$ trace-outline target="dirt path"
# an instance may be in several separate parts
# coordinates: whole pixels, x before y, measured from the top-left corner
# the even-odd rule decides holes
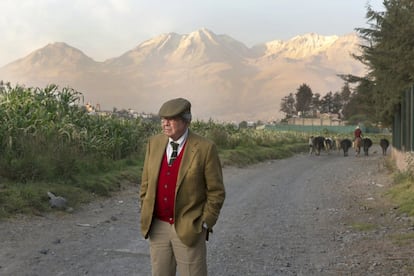
[[[412,244],[396,244],[392,236],[413,233],[413,221],[409,218],[396,215],[393,206],[388,206],[381,195],[391,183],[383,164],[383,157],[376,153],[366,157],[344,157],[334,153],[319,156],[298,155],[289,159],[272,161],[241,169],[235,168],[224,168],[227,196],[220,219],[208,244],[209,275],[225,276],[239,275],[414,275]],[[49,214],[43,217],[25,218],[0,223],[0,275],[150,275],[150,267],[147,242],[140,237],[136,186],[125,190],[113,198],[87,205],[71,214]],[[372,151],[380,151],[374,147]]]

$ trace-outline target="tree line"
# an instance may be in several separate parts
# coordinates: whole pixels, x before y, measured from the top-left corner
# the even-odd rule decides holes
[[[351,91],[349,84],[345,83],[340,91],[334,92],[331,91],[322,97],[320,93],[314,93],[309,85],[304,83],[297,89],[296,93],[290,93],[281,100],[280,110],[286,114],[285,119],[289,119],[296,115],[309,118],[316,117],[318,113],[332,113],[337,114],[340,118],[347,115],[347,105],[350,101]]]
[[[362,41],[360,47],[361,53],[354,53],[352,56],[368,68],[366,75],[358,76],[350,74],[338,76],[346,82],[346,87],[352,86],[348,99],[343,87],[342,92],[329,93],[318,101],[317,94],[313,94],[309,86],[304,84],[299,87],[295,95],[292,93],[282,99],[280,110],[286,113],[287,118],[299,112],[304,116],[311,116],[316,109],[322,112],[331,112],[336,113],[342,108],[342,117],[351,123],[363,122],[367,125],[375,125],[388,126],[392,125],[394,112],[400,108],[402,94],[414,84],[414,0],[383,0],[383,11],[376,11],[368,4],[366,17],[369,28],[355,28]]]

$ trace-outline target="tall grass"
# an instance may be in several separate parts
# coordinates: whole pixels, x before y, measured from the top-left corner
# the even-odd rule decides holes
[[[70,88],[59,89],[56,85],[51,85],[43,89],[4,85],[0,89],[0,176],[15,181],[21,182],[45,180],[67,179],[81,172],[96,173],[111,169],[113,161],[134,157],[141,154],[146,137],[153,129],[148,130],[147,124],[139,119],[131,120],[126,120],[113,117],[93,116],[89,115],[81,105],[82,95]]]
[[[396,171],[394,174],[394,184],[392,188],[387,191],[387,195],[392,199],[393,203],[397,205],[399,213],[405,214],[409,216],[414,216],[414,175],[410,172],[400,172]]]

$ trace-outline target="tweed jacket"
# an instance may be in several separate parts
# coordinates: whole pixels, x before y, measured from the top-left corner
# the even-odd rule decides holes
[[[207,139],[189,131],[180,166],[176,186],[175,195],[174,224],[176,232],[181,241],[188,246],[192,246],[197,240],[203,229],[202,224],[204,221],[208,226],[210,230],[215,225],[225,198],[225,190],[223,182],[221,163],[219,159],[217,149],[214,143]],[[162,161],[168,141],[168,137],[163,134],[159,134],[150,138],[147,144],[146,153],[142,175],[140,191],[141,223],[141,230],[142,234],[145,238],[149,238],[152,221],[154,216],[154,211],[159,173]]]

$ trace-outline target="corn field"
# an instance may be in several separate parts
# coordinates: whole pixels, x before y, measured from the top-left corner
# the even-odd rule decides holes
[[[114,161],[131,158],[142,158],[144,146],[147,138],[160,131],[158,122],[146,122],[139,118],[135,119],[126,119],[113,116],[98,116],[90,115],[83,106],[83,98],[81,93],[69,88],[60,88],[55,85],[50,85],[43,89],[18,86],[12,87],[8,84],[0,83],[0,177],[20,182],[41,180],[68,179],[79,173],[97,173],[104,172],[112,167]],[[196,132],[213,140],[221,150],[232,149],[242,146],[273,146],[302,139],[273,131],[257,131],[249,129],[241,129],[229,124],[217,124],[212,121],[206,122],[197,121],[192,123],[191,128]]]
[[[124,119],[111,116],[90,116],[82,105],[83,98],[82,94],[70,88],[59,89],[56,85],[50,85],[43,89],[37,88],[27,88],[20,86],[12,87],[8,84],[0,83],[0,177],[19,182],[68,178],[83,171],[90,173],[103,172],[111,168],[113,162],[122,159],[133,158],[142,154],[145,139],[157,131],[153,124],[143,122],[139,119]]]

